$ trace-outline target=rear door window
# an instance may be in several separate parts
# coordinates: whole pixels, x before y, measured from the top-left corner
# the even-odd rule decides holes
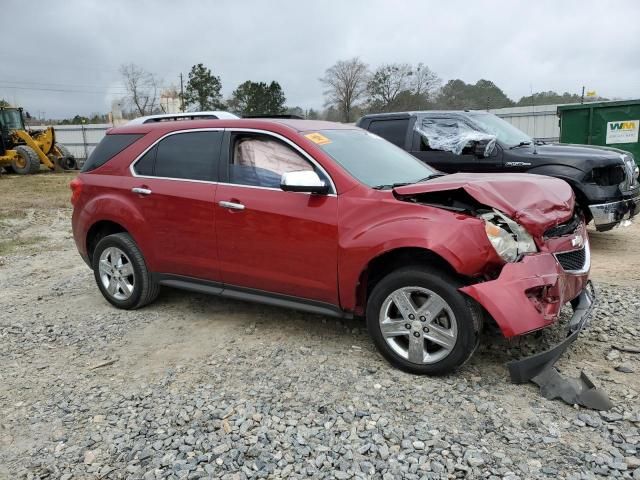
[[[368,130],[375,134],[400,147],[405,149],[405,141],[409,124],[409,118],[403,118],[399,119],[373,120],[370,124]]]
[[[119,153],[143,136],[142,134],[107,134],[101,141],[93,151],[83,166],[81,170],[83,172],[91,171],[105,164]]]
[[[167,178],[207,181],[215,181],[218,168],[223,135],[223,131],[197,131],[172,134],[162,140],[139,159],[134,168],[138,175],[162,177]]]

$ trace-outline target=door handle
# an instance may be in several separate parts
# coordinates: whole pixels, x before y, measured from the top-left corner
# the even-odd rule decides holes
[[[135,193],[143,195],[149,195],[153,192],[150,189],[142,187],[135,187],[130,190],[134,193]]]
[[[245,208],[246,207],[242,204],[233,202],[225,201],[219,201],[218,203],[221,207],[233,210],[244,210]]]

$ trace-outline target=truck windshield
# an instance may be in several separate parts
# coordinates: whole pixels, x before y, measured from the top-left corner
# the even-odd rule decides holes
[[[303,132],[305,136],[316,144],[354,177],[361,182],[373,188],[391,188],[395,185],[415,183],[435,175],[435,171],[403,150],[372,133],[358,129],[345,129],[343,130],[323,130],[319,132]]]
[[[499,142],[507,147],[511,147],[521,145],[529,145],[533,143],[533,139],[506,121],[495,115],[488,113],[473,113],[469,115],[476,126],[480,128],[484,133],[488,133],[496,136]]]
[[[22,121],[21,111],[17,110],[0,110],[0,115],[2,115],[2,121],[3,127],[9,130],[23,130],[24,128]]]

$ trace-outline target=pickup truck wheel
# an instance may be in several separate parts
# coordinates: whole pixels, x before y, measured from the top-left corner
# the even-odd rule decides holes
[[[117,233],[102,238],[96,246],[93,254],[92,265],[96,282],[103,296],[114,306],[124,309],[134,309],[139,308],[155,300],[159,292],[159,286],[151,277],[141,252],[131,237],[126,233]]]
[[[369,297],[366,316],[369,333],[380,352],[391,364],[407,372],[419,374],[440,375],[454,371],[469,359],[477,347],[482,318],[479,306],[457,290],[461,285],[448,275],[438,271],[429,271],[411,267],[400,269],[388,275],[377,284]]]

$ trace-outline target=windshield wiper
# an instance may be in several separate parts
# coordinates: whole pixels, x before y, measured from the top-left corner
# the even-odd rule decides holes
[[[372,188],[378,190],[395,188],[405,186],[423,182],[431,179],[445,175],[441,173],[435,173],[428,176],[415,181],[409,182],[399,182],[391,184],[385,184],[373,186]]]
[[[394,188],[413,184],[415,182],[397,182],[399,183],[387,184],[377,185],[372,187],[372,188],[377,190],[390,189]]]
[[[519,147],[531,145],[532,142],[530,141],[523,141],[518,144],[510,147],[509,146],[510,151],[512,149],[519,148]]]

